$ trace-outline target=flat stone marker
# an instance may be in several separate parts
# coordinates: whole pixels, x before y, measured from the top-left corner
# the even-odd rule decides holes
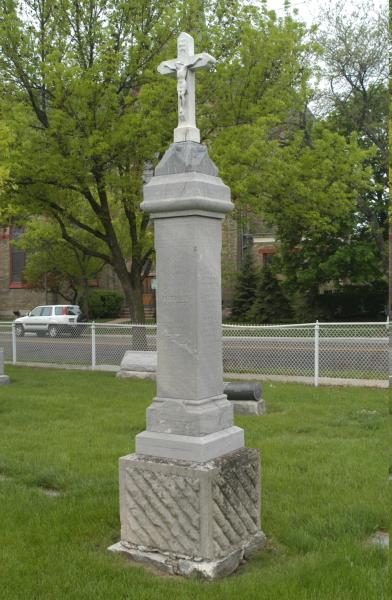
[[[120,369],[116,376],[117,378],[123,378],[151,379],[155,380],[156,376],[157,362],[157,353],[154,351],[126,351],[120,365]]]
[[[5,375],[4,372],[4,352],[3,348],[0,348],[0,385],[5,385],[10,383],[10,379],[9,376]]]
[[[147,412],[147,429],[136,436],[136,453],[120,458],[120,501],[121,541],[108,549],[174,574],[189,576],[197,573],[208,579],[214,579],[228,574],[235,570],[243,559],[265,544],[265,537],[260,528],[260,462],[258,450],[244,448],[244,431],[233,424],[233,406],[223,392],[221,309],[221,226],[224,215],[232,209],[230,190],[222,181],[204,146],[200,145],[194,118],[194,69],[215,62],[210,55],[194,55],[193,39],[183,32],[178,39],[178,57],[173,61],[165,61],[158,69],[161,73],[178,75],[179,124],[175,132],[175,140],[155,170],[155,176],[144,187],[144,200],[140,208],[150,213],[154,222],[157,283],[157,394]]]

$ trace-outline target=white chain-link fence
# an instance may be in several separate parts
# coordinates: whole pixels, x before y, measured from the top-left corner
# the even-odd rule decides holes
[[[369,382],[387,382],[389,370],[388,362],[389,352],[389,323],[315,323],[308,324],[273,326],[249,326],[223,325],[223,344],[224,372],[230,374],[264,375],[265,378],[306,381],[312,380],[316,386],[320,383],[355,383],[364,384],[365,380]]]
[[[256,326],[222,325],[224,371],[226,375],[241,377],[257,377],[264,379],[296,380],[315,383],[341,383],[386,385],[389,377],[389,362],[391,355],[389,343],[389,322],[373,323],[313,323],[294,325]],[[156,325],[80,323],[74,325],[71,331],[59,332],[58,337],[50,337],[44,332],[34,333],[26,331],[20,337],[11,322],[0,322],[0,347],[4,347],[4,361],[16,364],[54,365],[81,368],[117,370],[126,350],[156,350]]]

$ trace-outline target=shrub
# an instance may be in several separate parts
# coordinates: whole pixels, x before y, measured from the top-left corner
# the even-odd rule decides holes
[[[88,300],[89,310],[89,316],[91,319],[100,318],[113,318],[118,317],[124,300],[123,295],[120,293],[115,291],[95,290],[90,292]]]
[[[253,304],[255,299],[257,286],[259,275],[259,269],[255,266],[254,256],[251,248],[245,251],[242,265],[237,277],[232,304],[232,314],[231,312],[232,321],[242,323],[246,322],[248,312]]]
[[[347,321],[378,321],[386,319],[386,312],[388,301],[388,291],[386,283],[382,282],[376,282],[369,286],[352,285],[344,287],[340,290],[331,292],[327,292],[318,296],[318,304],[322,315],[326,320]]]

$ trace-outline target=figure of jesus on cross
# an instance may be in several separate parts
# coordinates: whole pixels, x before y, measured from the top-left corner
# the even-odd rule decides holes
[[[176,59],[162,62],[158,68],[158,72],[164,75],[177,76],[178,108],[178,126],[174,131],[174,142],[189,141],[194,141],[200,143],[200,132],[196,126],[195,113],[195,70],[215,63],[216,61],[211,55],[204,53],[194,55],[194,40],[188,33],[181,33],[177,41],[178,55]]]

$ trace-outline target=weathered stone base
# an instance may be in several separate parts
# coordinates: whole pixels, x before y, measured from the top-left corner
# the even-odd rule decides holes
[[[254,401],[231,400],[234,410],[234,414],[247,415],[258,415],[258,416],[266,414],[266,408],[264,400]]]
[[[265,544],[265,536],[260,530],[260,464],[258,450],[243,448],[206,462],[200,463],[135,454],[120,458],[120,498],[121,542],[109,548],[114,552],[122,552],[134,560],[152,565],[166,572],[186,576],[196,573],[207,579],[214,579],[228,574],[236,569],[241,560]]]
[[[0,385],[5,385],[10,383],[10,380],[9,376],[5,375],[0,375]]]
[[[192,577],[196,575],[211,581],[229,575],[235,571],[244,559],[248,558],[252,554],[263,547],[266,542],[266,536],[261,532],[254,537],[250,543],[243,548],[234,551],[222,559],[208,561],[189,557],[180,557],[167,553],[163,554],[158,551],[147,551],[145,548],[133,546],[124,542],[119,542],[109,547],[108,550],[113,553],[121,554],[131,560],[159,570],[165,573],[187,577]]]
[[[156,352],[150,351],[126,351],[120,365],[120,369],[116,376],[119,378],[128,378],[145,379],[156,380],[157,356]]]

